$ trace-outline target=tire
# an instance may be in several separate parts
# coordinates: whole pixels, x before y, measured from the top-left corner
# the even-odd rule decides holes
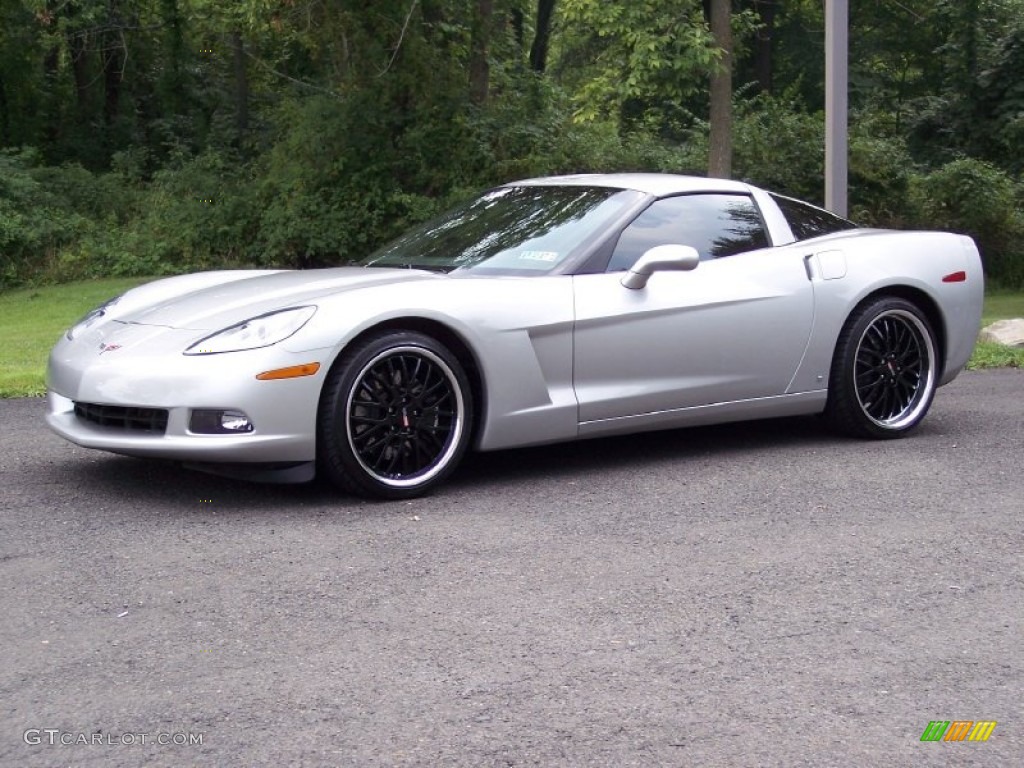
[[[857,437],[883,439],[902,437],[916,427],[928,412],[937,387],[938,369],[935,336],[927,317],[913,304],[897,297],[880,297],[862,304],[849,317],[839,337],[833,359],[825,415],[828,422],[839,431]]]
[[[472,430],[473,400],[467,377],[457,358],[443,345],[425,334],[407,331],[388,331],[369,337],[343,353],[327,377],[321,397],[317,427],[318,468],[339,488],[358,495],[388,499],[404,499],[424,494],[442,482],[456,468],[466,450]]]

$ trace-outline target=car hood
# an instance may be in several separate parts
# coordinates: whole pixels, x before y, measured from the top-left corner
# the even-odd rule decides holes
[[[202,331],[214,331],[274,310],[311,303],[322,297],[362,289],[404,282],[443,279],[443,275],[419,270],[378,268],[344,267],[339,268],[258,273],[247,272],[245,277],[182,293],[119,315],[115,319],[125,323]]]

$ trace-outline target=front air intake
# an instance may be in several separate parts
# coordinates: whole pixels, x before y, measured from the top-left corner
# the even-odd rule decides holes
[[[165,434],[169,412],[165,409],[128,406],[117,406],[75,402],[74,411],[77,418],[100,426],[156,434]]]

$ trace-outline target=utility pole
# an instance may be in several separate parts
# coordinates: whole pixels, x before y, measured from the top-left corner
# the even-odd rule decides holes
[[[826,42],[826,83],[825,118],[826,122],[825,159],[825,208],[841,216],[848,216],[848,0],[825,0]]]

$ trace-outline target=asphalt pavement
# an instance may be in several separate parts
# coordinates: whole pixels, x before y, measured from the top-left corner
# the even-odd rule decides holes
[[[467,766],[1021,766],[1024,754],[1024,371],[967,372],[938,393],[932,412],[912,438],[868,443],[832,436],[814,417],[696,429],[472,456],[451,482],[427,499],[379,504],[340,495],[321,485],[267,486],[202,475],[171,464],[106,455],[71,446],[44,429],[42,400],[0,400],[0,767],[46,766]],[[988,741],[920,741],[931,721],[996,721]]]

